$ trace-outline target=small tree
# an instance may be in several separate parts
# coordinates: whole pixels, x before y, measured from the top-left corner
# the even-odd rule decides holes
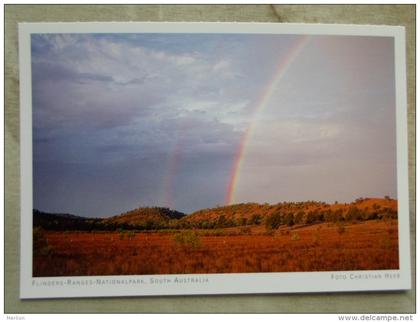
[[[278,229],[282,223],[282,217],[280,213],[274,213],[267,217],[265,221],[265,225],[268,230]]]
[[[359,220],[363,219],[363,217],[362,213],[359,208],[353,206],[349,208],[347,215],[347,219],[351,221]]]
[[[315,215],[314,211],[310,211],[306,213],[305,214],[304,219],[304,223],[307,224],[313,224],[316,220],[316,213]]]
[[[295,224],[299,224],[303,223],[305,213],[301,210],[296,213],[295,212],[294,218],[294,222]]]
[[[225,216],[225,215],[222,214],[218,219],[216,225],[217,228],[223,228],[227,226],[227,220]]]
[[[261,224],[261,216],[258,214],[253,214],[249,220],[248,219],[248,224],[253,225],[253,224],[257,225]]]
[[[334,212],[333,217],[333,222],[345,221],[344,220],[343,209],[341,208],[339,209],[338,209]]]
[[[126,233],[128,234],[126,234],[128,239],[131,240],[135,237],[135,235],[134,231],[131,230]]]
[[[284,224],[286,224],[288,226],[293,226],[294,224],[294,218],[293,213],[287,213],[285,217],[284,218]]]

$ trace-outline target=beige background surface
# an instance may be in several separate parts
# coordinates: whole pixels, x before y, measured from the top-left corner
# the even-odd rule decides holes
[[[353,293],[256,295],[148,297],[35,300],[19,301],[19,227],[20,221],[19,190],[19,108],[18,45],[17,28],[18,22],[71,21],[236,21],[329,23],[394,25],[406,26],[407,38],[408,112],[410,193],[410,210],[413,282],[415,275],[414,265],[415,239],[415,5],[220,5],[40,5],[5,5],[5,190],[5,313],[37,312],[42,313],[79,312],[274,312],[355,312],[410,313],[415,311],[415,290],[403,292],[375,292]]]

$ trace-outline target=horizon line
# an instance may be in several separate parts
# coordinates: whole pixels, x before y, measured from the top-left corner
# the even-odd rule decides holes
[[[280,201],[276,203],[262,202],[241,202],[233,204],[225,205],[221,205],[217,204],[213,207],[200,208],[189,213],[170,208],[171,207],[153,205],[149,206],[141,206],[124,211],[119,212],[118,214],[93,217],[91,217],[80,215],[70,212],[62,211],[64,212],[54,212],[41,210],[37,208],[33,208],[32,211],[37,211],[49,214],[74,215],[74,216],[92,219],[100,219],[109,218],[117,216],[139,209],[153,208],[166,209],[184,214],[186,216],[188,216],[205,209],[210,209],[227,208],[245,204],[253,204],[273,206],[284,203],[323,203],[329,205],[339,204],[344,205],[352,204],[361,199],[364,200],[378,199],[387,200],[393,200],[398,201],[398,197],[391,197],[386,195],[381,197],[360,197],[355,199],[351,201],[340,201],[328,202],[320,200],[312,200],[290,201]]]

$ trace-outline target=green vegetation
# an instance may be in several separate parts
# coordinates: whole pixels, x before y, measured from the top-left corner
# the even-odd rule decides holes
[[[265,224],[266,229],[269,230],[278,229],[282,223],[283,219],[282,215],[279,213],[275,213],[266,217]]]
[[[298,233],[294,232],[293,232],[291,236],[291,240],[293,241],[297,241],[300,240],[300,237]]]
[[[201,240],[198,234],[194,231],[190,230],[191,231],[183,231],[176,234],[175,234],[173,238],[176,243],[182,247],[185,248],[198,249],[201,245]]]

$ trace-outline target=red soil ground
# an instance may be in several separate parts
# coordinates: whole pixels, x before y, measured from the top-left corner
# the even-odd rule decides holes
[[[33,277],[51,276],[122,275],[209,273],[270,272],[294,272],[395,269],[399,268],[398,247],[398,220],[379,221],[374,220],[340,226],[330,223],[326,223],[303,227],[282,228],[267,234],[261,226],[220,230],[198,231],[136,233],[131,236],[114,232],[45,232],[43,237],[48,244],[43,249],[34,251],[33,270]]]

